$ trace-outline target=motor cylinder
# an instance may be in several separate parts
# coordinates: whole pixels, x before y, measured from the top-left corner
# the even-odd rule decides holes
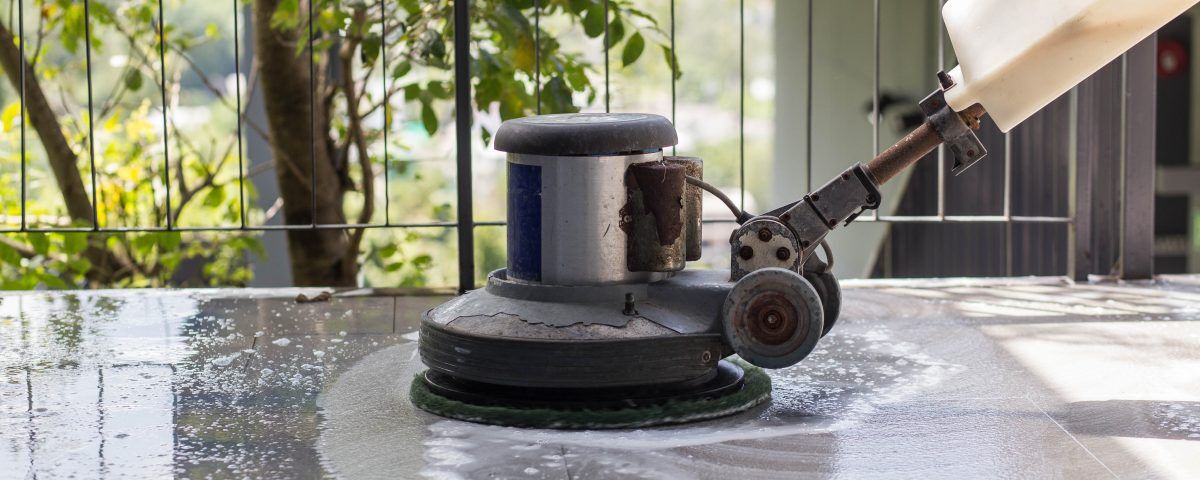
[[[678,268],[635,271],[629,268],[631,240],[621,226],[630,202],[628,175],[631,166],[646,164],[664,164],[662,148],[676,144],[676,134],[672,124],[662,116],[645,114],[545,114],[507,121],[497,130],[494,148],[507,153],[508,218],[508,278],[517,281],[557,285],[596,285],[650,282],[666,278],[666,272],[682,268],[684,248],[681,242]]]

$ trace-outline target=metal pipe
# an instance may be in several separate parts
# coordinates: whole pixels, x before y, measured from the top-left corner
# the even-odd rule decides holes
[[[929,123],[925,122],[865,165],[864,169],[875,182],[877,186],[881,186],[941,145],[944,141]],[[959,113],[972,129],[979,129],[978,121],[986,113],[981,105],[976,104]]]

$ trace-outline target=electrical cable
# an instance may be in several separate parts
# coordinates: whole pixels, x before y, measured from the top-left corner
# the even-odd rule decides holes
[[[698,178],[690,176],[685,176],[687,183],[694,185],[704,190],[713,195],[723,202],[730,210],[734,215],[737,223],[742,224],[754,217],[738,207],[730,197],[712,185]]]

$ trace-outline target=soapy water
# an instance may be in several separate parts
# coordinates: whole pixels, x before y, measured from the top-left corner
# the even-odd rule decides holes
[[[860,424],[887,404],[907,400],[964,371],[965,367],[944,362],[920,352],[916,345],[893,339],[888,328],[878,325],[856,329],[848,325],[842,331],[826,337],[812,355],[794,367],[769,372],[774,387],[770,403],[731,417],[687,425],[630,430],[569,431],[491,426],[441,418],[413,408],[407,397],[408,382],[423,368],[412,344],[395,346],[370,355],[342,375],[338,382],[317,400],[326,421],[318,445],[325,468],[350,477],[384,476],[410,468],[427,478],[556,478],[595,475],[650,478],[692,477],[713,474],[726,465],[768,465],[776,460],[757,461],[756,457],[772,457],[774,439],[812,437],[814,442],[828,443],[828,436]],[[792,456],[793,452],[777,451],[777,456]],[[721,463],[709,464],[699,458]],[[730,456],[742,458],[728,462]]]

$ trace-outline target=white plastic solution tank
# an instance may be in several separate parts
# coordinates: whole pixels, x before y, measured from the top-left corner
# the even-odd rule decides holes
[[[949,73],[957,85],[946,92],[946,100],[954,110],[960,111],[976,103],[982,104],[1002,131],[1007,132],[1018,124],[1195,4],[1198,0],[950,0],[943,6],[942,15],[960,64]]]

